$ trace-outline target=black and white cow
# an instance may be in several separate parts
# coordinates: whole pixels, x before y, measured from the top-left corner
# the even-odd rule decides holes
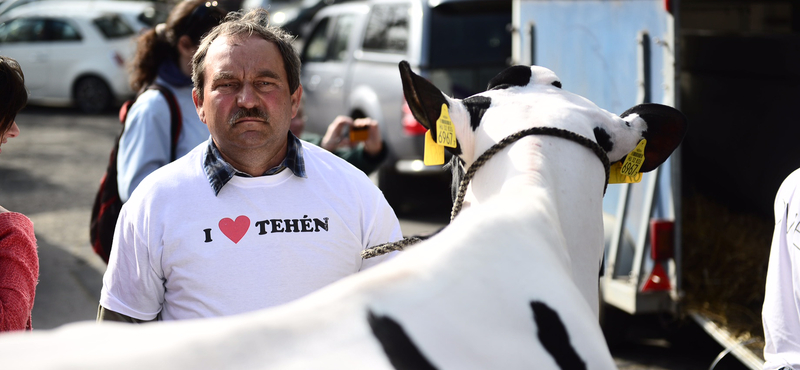
[[[19,369],[523,369],[611,369],[615,367],[599,327],[589,280],[597,289],[597,271],[603,242],[601,205],[605,179],[604,166],[595,151],[561,136],[528,135],[495,154],[475,175],[466,198],[468,205],[442,232],[381,265],[338,282],[304,298],[279,307],[231,317],[140,325],[76,323],[50,331],[0,335],[0,368]],[[604,148],[612,162],[625,157],[643,137],[647,139],[645,171],[659,165],[680,142],[687,123],[673,108],[652,105],[636,107],[624,119],[606,112],[585,99],[562,90],[554,73],[541,67],[513,67],[492,80],[490,90],[463,100],[449,98],[401,63],[406,98],[418,120],[429,127],[440,117],[444,103],[456,128],[457,147],[452,149],[469,167],[481,153],[504,138],[523,129],[542,126],[554,127],[582,136]]]

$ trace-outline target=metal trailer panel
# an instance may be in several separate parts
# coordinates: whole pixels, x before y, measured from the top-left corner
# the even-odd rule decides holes
[[[518,0],[513,3],[514,63],[542,65],[555,71],[565,89],[586,97],[605,109],[618,114],[639,103],[653,102],[674,106],[676,101],[675,34],[674,20],[664,7],[664,0],[584,1],[566,1]],[[602,282],[604,301],[632,314],[648,312],[673,312],[677,309],[675,299],[680,295],[678,259],[670,260],[665,267],[670,275],[671,291],[646,293],[639,291],[654,265],[649,256],[648,226],[651,218],[676,219],[673,189],[680,184],[673,181],[672,161],[668,161],[657,170],[647,174],[640,184],[610,186],[604,200],[604,212],[614,214],[616,223],[606,257],[607,264],[606,275]]]
[[[637,78],[639,43],[638,36],[645,31],[650,37],[651,66],[650,101],[674,106],[674,82],[665,79],[664,53],[672,53],[671,41],[674,37],[668,23],[668,13],[664,11],[663,0],[588,1],[564,1],[516,0],[513,9],[516,13],[512,17],[516,34],[514,62],[520,64],[536,64],[552,69],[560,78],[564,88],[587,98],[606,110],[619,114],[638,103],[639,89]]]

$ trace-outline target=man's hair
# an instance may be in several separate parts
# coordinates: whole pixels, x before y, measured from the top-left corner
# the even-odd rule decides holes
[[[294,37],[279,27],[269,26],[269,13],[261,8],[256,8],[246,13],[242,11],[229,12],[223,22],[204,37],[198,49],[192,59],[192,81],[200,99],[204,99],[205,60],[211,43],[221,36],[234,37],[248,37],[256,35],[267,41],[274,43],[281,53],[288,81],[290,92],[294,93],[300,85],[300,59],[292,44]]]
[[[16,60],[8,57],[0,56],[0,138],[11,128],[16,116],[23,107],[27,104],[28,94],[24,85],[24,75],[20,66]]]

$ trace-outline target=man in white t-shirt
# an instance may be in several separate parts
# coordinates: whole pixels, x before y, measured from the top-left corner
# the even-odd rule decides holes
[[[368,247],[402,238],[398,221],[382,194],[362,172],[338,157],[316,146],[301,142],[289,131],[290,119],[296,114],[303,91],[299,83],[300,62],[288,34],[277,28],[267,26],[267,14],[262,8],[245,13],[233,13],[205,37],[193,59],[193,97],[199,118],[207,125],[212,137],[182,158],[153,172],[141,182],[122,209],[115,233],[113,250],[104,279],[97,319],[132,322],[185,319],[231,315],[277,305],[299,298],[339,279],[379,263],[381,259],[362,260],[359,253]]]
[[[765,339],[764,357],[765,361],[764,370],[789,369],[800,369],[800,191],[800,170],[796,170],[785,179],[776,196],[774,209],[776,223],[770,253],[762,317]]]

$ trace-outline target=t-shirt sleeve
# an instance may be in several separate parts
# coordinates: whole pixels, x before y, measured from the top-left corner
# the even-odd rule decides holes
[[[161,249],[160,244],[141,236],[154,234],[148,231],[149,225],[140,217],[130,210],[131,205],[127,202],[123,207],[117,223],[108,267],[103,278],[103,286],[101,292],[100,305],[110,310],[141,320],[154,320],[161,310],[164,299],[164,280],[160,265],[153,262],[160,260],[157,256]]]
[[[766,370],[778,369],[783,367],[800,368],[800,314],[798,310],[800,305],[800,254],[800,195],[797,191],[800,184],[800,171],[795,171],[782,185],[775,200],[775,226],[769,259],[762,316],[765,340],[764,355],[766,361],[764,366]]]
[[[367,217],[366,220],[368,224],[367,228],[368,232],[367,244],[367,248],[379,245],[385,243],[398,241],[403,238],[398,218],[391,207],[385,199],[380,191],[376,188],[374,217]],[[391,258],[400,252],[393,252],[386,254],[366,259],[362,259],[362,264],[360,270],[364,270]]]
[[[29,328],[32,307],[34,303],[35,291],[39,273],[39,264],[35,237],[32,222],[25,216],[19,213],[11,212],[0,213],[0,331],[21,330]]]

